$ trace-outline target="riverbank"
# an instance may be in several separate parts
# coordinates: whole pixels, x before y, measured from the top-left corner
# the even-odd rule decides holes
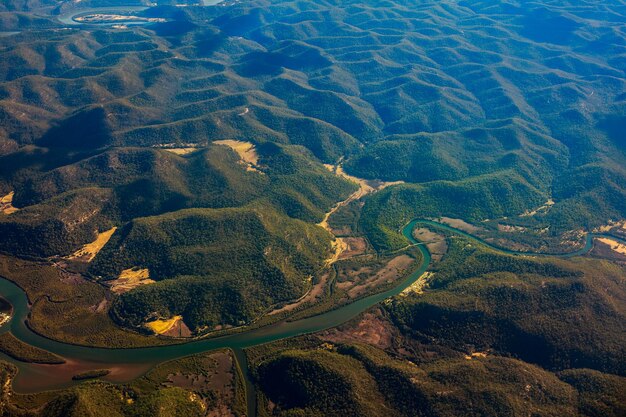
[[[113,367],[125,370],[106,377],[110,382],[127,382],[140,376],[158,363],[219,348],[242,349],[279,340],[328,329],[340,325],[387,298],[397,295],[421,277],[430,265],[431,257],[425,245],[418,245],[418,241],[412,236],[413,229],[420,224],[462,235],[483,244],[479,239],[459,230],[427,220],[417,219],[408,223],[402,230],[403,235],[420,250],[423,260],[421,266],[394,287],[386,291],[359,299],[351,303],[319,315],[289,322],[283,321],[263,327],[226,336],[192,341],[183,344],[142,348],[116,349],[93,348],[66,344],[50,340],[34,333],[25,326],[24,321],[28,313],[27,299],[23,291],[9,281],[0,278],[0,290],[15,307],[15,313],[10,325],[12,333],[23,342],[48,351],[80,364],[81,370],[98,369]],[[73,384],[71,378],[75,373],[58,372],[57,366],[48,366],[43,369],[41,365],[21,363],[12,361],[20,370],[13,382],[15,389],[24,392],[46,389],[64,388]],[[552,256],[540,254],[505,252],[521,256]],[[583,253],[578,251],[573,253],[560,255],[570,257],[579,255]],[[590,249],[596,234],[590,234],[587,238],[590,242]],[[494,250],[501,250],[486,244]]]

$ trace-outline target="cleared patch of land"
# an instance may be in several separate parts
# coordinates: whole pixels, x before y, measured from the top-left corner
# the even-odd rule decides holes
[[[395,257],[390,260],[380,269],[374,274],[370,274],[371,268],[365,269],[361,269],[355,272],[354,277],[363,276],[367,277],[362,282],[356,283],[353,281],[346,281],[337,283],[337,287],[347,291],[347,295],[351,298],[357,297],[385,284],[392,283],[407,272],[410,266],[415,260],[409,256],[405,254]]]
[[[400,296],[406,296],[410,294],[422,294],[427,286],[430,280],[435,273],[428,271],[423,274],[413,283],[408,287],[401,292]]]
[[[465,359],[468,360],[470,360],[480,358],[485,358],[489,355],[488,354],[487,352],[474,352],[469,355],[465,355]]]
[[[243,387],[238,379],[235,362],[231,352],[227,350],[210,352],[160,364],[141,379],[134,383],[139,387],[157,389],[164,387],[176,387],[189,391],[195,401],[200,401],[208,417],[228,417],[243,414],[235,411],[240,411],[242,406],[245,408],[245,400]]]
[[[257,152],[255,147],[252,143],[243,141],[233,140],[218,140],[211,143],[218,145],[222,145],[227,146],[236,152],[239,156],[244,164],[245,164],[248,171],[261,172],[257,169],[259,160]]]
[[[413,236],[419,241],[425,243],[428,249],[431,254],[433,261],[437,262],[441,260],[446,253],[448,249],[448,244],[446,240],[445,236],[439,234],[434,232],[427,228],[416,228],[413,232]]]
[[[182,148],[164,148],[165,151],[176,154],[177,155],[186,155],[194,152],[198,150],[200,148],[192,147],[186,147]]]
[[[95,241],[85,245],[80,249],[68,257],[70,259],[77,259],[82,260],[86,262],[91,262],[99,252],[108,242],[117,229],[118,228],[114,227],[104,232],[99,233]]]
[[[9,214],[11,214],[18,211],[20,209],[14,208],[12,204],[14,196],[14,191],[11,191],[11,192],[4,196],[0,198],[0,213]]]
[[[622,255],[626,255],[626,245],[609,238],[599,238],[596,240],[610,247],[612,251]]]
[[[180,321],[182,321],[182,316],[178,315],[172,317],[168,319],[160,319],[156,320],[146,323],[146,327],[153,331],[154,333],[159,334],[163,334],[169,331]]]
[[[320,278],[319,282],[312,287],[305,295],[296,301],[292,303],[286,305],[278,309],[272,311],[267,315],[275,315],[283,312],[295,310],[298,307],[307,303],[316,301],[316,299],[321,298],[324,293],[324,289],[328,283],[329,274],[325,272]]]
[[[332,248],[331,255],[326,261],[326,265],[329,266],[331,265],[341,258],[345,251],[347,250],[348,246],[344,239],[345,238],[335,238],[332,244]]]
[[[622,220],[618,221],[611,221],[604,225],[597,227],[592,231],[595,233],[613,233],[619,235],[626,234],[626,221]]]
[[[387,182],[379,180],[369,180],[350,175],[345,172],[341,163],[336,165],[324,164],[325,167],[333,173],[359,185],[359,189],[346,200],[339,204],[341,205],[345,205],[352,201],[357,200],[370,193],[381,190],[390,186],[404,183],[404,181],[399,181]]]
[[[141,285],[153,284],[155,281],[149,278],[149,269],[131,268],[122,271],[117,279],[108,282],[112,292],[119,294],[127,292]]]
[[[160,334],[163,336],[183,338],[188,338],[193,336],[193,334],[189,328],[182,319],[176,322],[170,329]]]
[[[527,230],[525,227],[515,225],[501,224],[500,223],[497,225],[498,231],[508,233],[523,232]]]
[[[340,255],[339,259],[347,259],[356,256],[362,255],[366,253],[368,248],[367,242],[365,238],[361,237],[346,237],[340,239],[345,243],[346,247]]]
[[[539,207],[521,214],[520,217],[525,217],[534,216],[539,213],[544,214],[548,212],[552,207],[555,203],[552,199],[549,199],[549,200]]]
[[[443,223],[452,227],[463,231],[467,233],[474,234],[482,229],[478,227],[464,221],[465,220],[446,217],[440,217],[439,222]]]
[[[28,324],[33,330],[46,337],[68,343],[105,347],[131,347],[161,344],[165,344],[165,341],[123,330],[113,322],[109,315],[102,311],[107,305],[102,302],[112,295],[101,285],[85,279],[68,281],[64,276],[64,272],[52,264],[30,261],[0,254],[0,275],[14,282],[24,289],[32,305],[28,320]],[[76,369],[72,369],[68,379],[76,373]]]
[[[318,225],[322,227],[334,235],[332,227],[328,223],[330,217],[340,208],[360,199],[364,196],[373,192],[381,190],[389,186],[403,183],[403,181],[387,182],[376,180],[367,180],[349,175],[344,171],[340,161],[337,165],[323,164],[327,169],[335,174],[344,178],[358,185],[358,190],[353,193],[346,199],[333,206],[330,211],[326,213],[322,221]],[[331,256],[327,261],[328,266],[340,259],[344,259],[349,257],[343,253],[348,251],[351,246],[344,238],[339,238],[335,237],[333,244],[333,251]],[[353,241],[352,248],[358,249],[359,244]]]
[[[376,309],[373,311],[366,312],[359,316],[358,320],[347,324],[338,328],[332,329],[319,333],[318,337],[323,340],[335,343],[357,342],[372,345],[382,349],[392,348],[394,339],[396,336],[397,330],[386,318],[382,317],[379,310]]]

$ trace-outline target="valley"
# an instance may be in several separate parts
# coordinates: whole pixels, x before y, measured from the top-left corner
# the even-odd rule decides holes
[[[364,1],[281,0],[7,0],[0,4],[0,416],[59,417],[143,416],[440,416],[620,416],[626,413],[625,325],[626,319],[626,151],[623,133],[626,120],[626,7],[618,0],[602,2],[418,0]]]
[[[421,279],[430,266],[430,253],[425,249],[425,245],[418,245],[422,252],[423,260],[419,269],[408,276],[400,285],[382,293],[363,298],[345,306],[314,317],[271,325],[229,336],[189,342],[183,345],[165,346],[158,348],[113,350],[82,347],[55,342],[35,334],[23,324],[29,308],[24,304],[25,296],[23,292],[8,281],[2,279],[0,283],[3,293],[14,295],[8,300],[15,306],[17,312],[10,326],[11,332],[37,348],[56,353],[71,363],[71,372],[75,372],[77,363],[82,363],[82,369],[89,369],[90,363],[107,364],[113,369],[123,368],[125,372],[117,372],[103,376],[112,381],[123,382],[134,379],[147,369],[157,363],[200,352],[226,347],[234,349],[247,348],[304,334],[317,332],[340,325],[380,302],[400,293]],[[422,225],[473,240],[481,245],[485,244],[480,239],[447,225],[425,220],[415,220],[404,226],[403,235],[416,244],[420,244],[412,237],[415,227]],[[45,388],[41,383],[37,384],[37,390],[66,387],[72,375],[56,369],[53,374],[48,374]],[[18,363],[19,372],[13,383],[15,388],[32,386],[27,376],[39,365]],[[172,324],[162,321],[158,332],[169,330]],[[581,256],[582,252],[560,255],[566,257]],[[596,235],[589,235],[587,240],[592,242]],[[519,253],[514,256],[528,257],[528,254]],[[432,285],[421,283],[420,288],[429,287]],[[536,256],[542,254],[532,254],[531,258]],[[124,362],[118,362],[123,356]]]

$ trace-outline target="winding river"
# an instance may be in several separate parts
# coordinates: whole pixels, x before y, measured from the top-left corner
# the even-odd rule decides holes
[[[419,268],[390,290],[369,296],[316,316],[294,321],[283,321],[260,328],[240,333],[209,339],[203,339],[175,345],[142,348],[112,349],[78,346],[51,340],[32,332],[25,324],[29,311],[28,299],[22,289],[4,278],[0,278],[0,294],[13,305],[13,315],[11,320],[0,328],[0,333],[10,331],[23,342],[54,353],[66,359],[68,363],[64,365],[46,365],[22,363],[0,353],[0,358],[12,363],[20,370],[13,382],[14,389],[19,392],[30,392],[68,387],[74,383],[71,378],[76,372],[89,369],[106,368],[112,369],[111,373],[106,379],[116,382],[126,382],[141,375],[159,363],[185,356],[222,348],[230,348],[235,351],[238,361],[246,374],[245,357],[241,353],[241,349],[319,331],[338,326],[378,303],[399,293],[410,285],[424,273],[430,265],[431,257],[425,246],[413,238],[412,232],[418,223],[424,225],[463,236],[505,253],[518,255],[571,257],[581,255],[591,250],[594,237],[606,237],[625,243],[624,241],[613,236],[598,234],[588,234],[584,248],[574,252],[565,254],[533,254],[510,251],[495,247],[472,235],[449,226],[427,220],[417,219],[408,223],[402,230],[403,235],[420,250],[423,260]]]
[[[320,331],[342,324],[365,310],[389,297],[396,295],[411,284],[425,272],[430,263],[430,254],[424,246],[419,245],[424,260],[419,268],[395,287],[387,291],[366,297],[319,315],[295,321],[283,321],[264,327],[241,333],[209,339],[202,339],[182,344],[144,348],[112,349],[78,346],[51,340],[33,332],[24,324],[30,310],[26,294],[17,286],[8,280],[0,278],[0,294],[12,304],[14,308],[12,320],[0,328],[0,332],[10,331],[22,341],[39,348],[47,350],[65,358],[70,364],[83,363],[93,368],[112,367],[116,369],[127,367],[138,370],[130,379],[161,362],[220,348],[240,349],[300,335]],[[19,362],[0,354],[0,358],[13,362],[20,370],[13,383],[16,391],[25,392],[66,387],[72,384],[71,374],[57,371],[60,365],[39,365]],[[419,243],[410,236],[416,222],[412,222],[404,228],[404,235],[414,243]],[[120,383],[125,379],[123,374],[117,379],[115,370],[110,379]]]

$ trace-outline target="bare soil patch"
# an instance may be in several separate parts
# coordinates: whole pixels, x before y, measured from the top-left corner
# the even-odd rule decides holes
[[[345,237],[347,238],[342,238],[346,246],[345,250],[340,254],[339,259],[345,259],[364,254],[367,252],[368,246],[366,239],[361,237]]]
[[[510,233],[523,232],[527,230],[527,228],[520,226],[513,225],[501,224],[500,223],[497,225],[498,231],[506,233]]]
[[[539,213],[545,214],[546,213],[550,210],[555,203],[552,199],[549,199],[549,200],[539,207],[521,214],[520,217],[526,217],[533,216]]]
[[[182,148],[165,148],[164,150],[171,153],[182,156],[185,155],[192,153],[198,150],[200,148],[190,147],[186,147]]]
[[[427,248],[431,254],[432,260],[435,262],[439,262],[447,252],[448,248],[448,244],[446,238],[442,235],[435,232],[427,228],[416,228],[413,233],[415,239],[426,244]]]
[[[424,290],[425,290],[434,274],[433,272],[427,271],[420,276],[415,282],[401,292],[400,296],[406,296],[410,294],[423,294]]]
[[[354,282],[346,282],[336,284],[340,288],[347,289],[347,295],[351,298],[356,298],[376,288],[393,282],[405,275],[409,268],[415,261],[412,257],[403,254],[392,259],[384,266],[372,275],[368,274],[367,278],[363,281],[355,285]],[[360,275],[365,271],[359,270],[355,271]]]
[[[85,245],[80,249],[68,257],[68,259],[84,261],[85,262],[91,262],[99,252],[108,242],[117,229],[118,228],[114,227],[104,232],[99,233],[95,241]]]
[[[468,223],[461,219],[458,219],[446,217],[440,217],[439,221],[452,227],[463,231],[467,233],[474,234],[477,232],[481,231],[481,228]]]
[[[161,333],[162,336],[185,338],[192,337],[192,333],[188,326],[184,322],[182,319],[176,321],[172,327],[168,330]]]
[[[131,268],[122,271],[117,279],[107,282],[111,289],[111,291],[117,294],[121,294],[129,291],[141,285],[153,284],[155,281],[149,278],[149,269]]]
[[[394,326],[385,318],[380,315],[377,311],[369,311],[362,314],[354,324],[347,325],[325,331],[318,334],[320,339],[336,343],[349,343],[354,342],[365,343],[385,350],[392,348],[396,333]]]
[[[200,397],[204,397],[203,393],[213,392],[216,403],[208,407],[207,401],[204,406],[209,409],[206,415],[212,417],[227,417],[234,416],[230,405],[234,402],[235,390],[235,383],[234,362],[232,356],[227,352],[217,352],[204,357],[198,358],[202,363],[202,373],[176,372],[168,375],[166,381],[162,383],[163,386],[172,387],[178,387],[199,393]]]
[[[145,326],[156,334],[162,335],[168,332],[174,328],[182,320],[182,316],[178,315],[167,319],[159,319],[146,323]]]
[[[255,147],[252,143],[248,142],[241,141],[235,140],[221,140],[212,142],[214,144],[227,146],[236,152],[239,156],[246,167],[247,171],[261,172],[258,168],[258,164],[259,158]]]
[[[621,261],[626,261],[626,245],[623,244],[611,239],[605,238],[594,238],[594,244],[593,249],[591,253],[596,256],[604,258]]]
[[[16,208],[12,206],[14,195],[14,191],[12,191],[6,195],[2,197],[0,197],[0,213],[3,213],[7,215],[17,212],[19,209]]]

